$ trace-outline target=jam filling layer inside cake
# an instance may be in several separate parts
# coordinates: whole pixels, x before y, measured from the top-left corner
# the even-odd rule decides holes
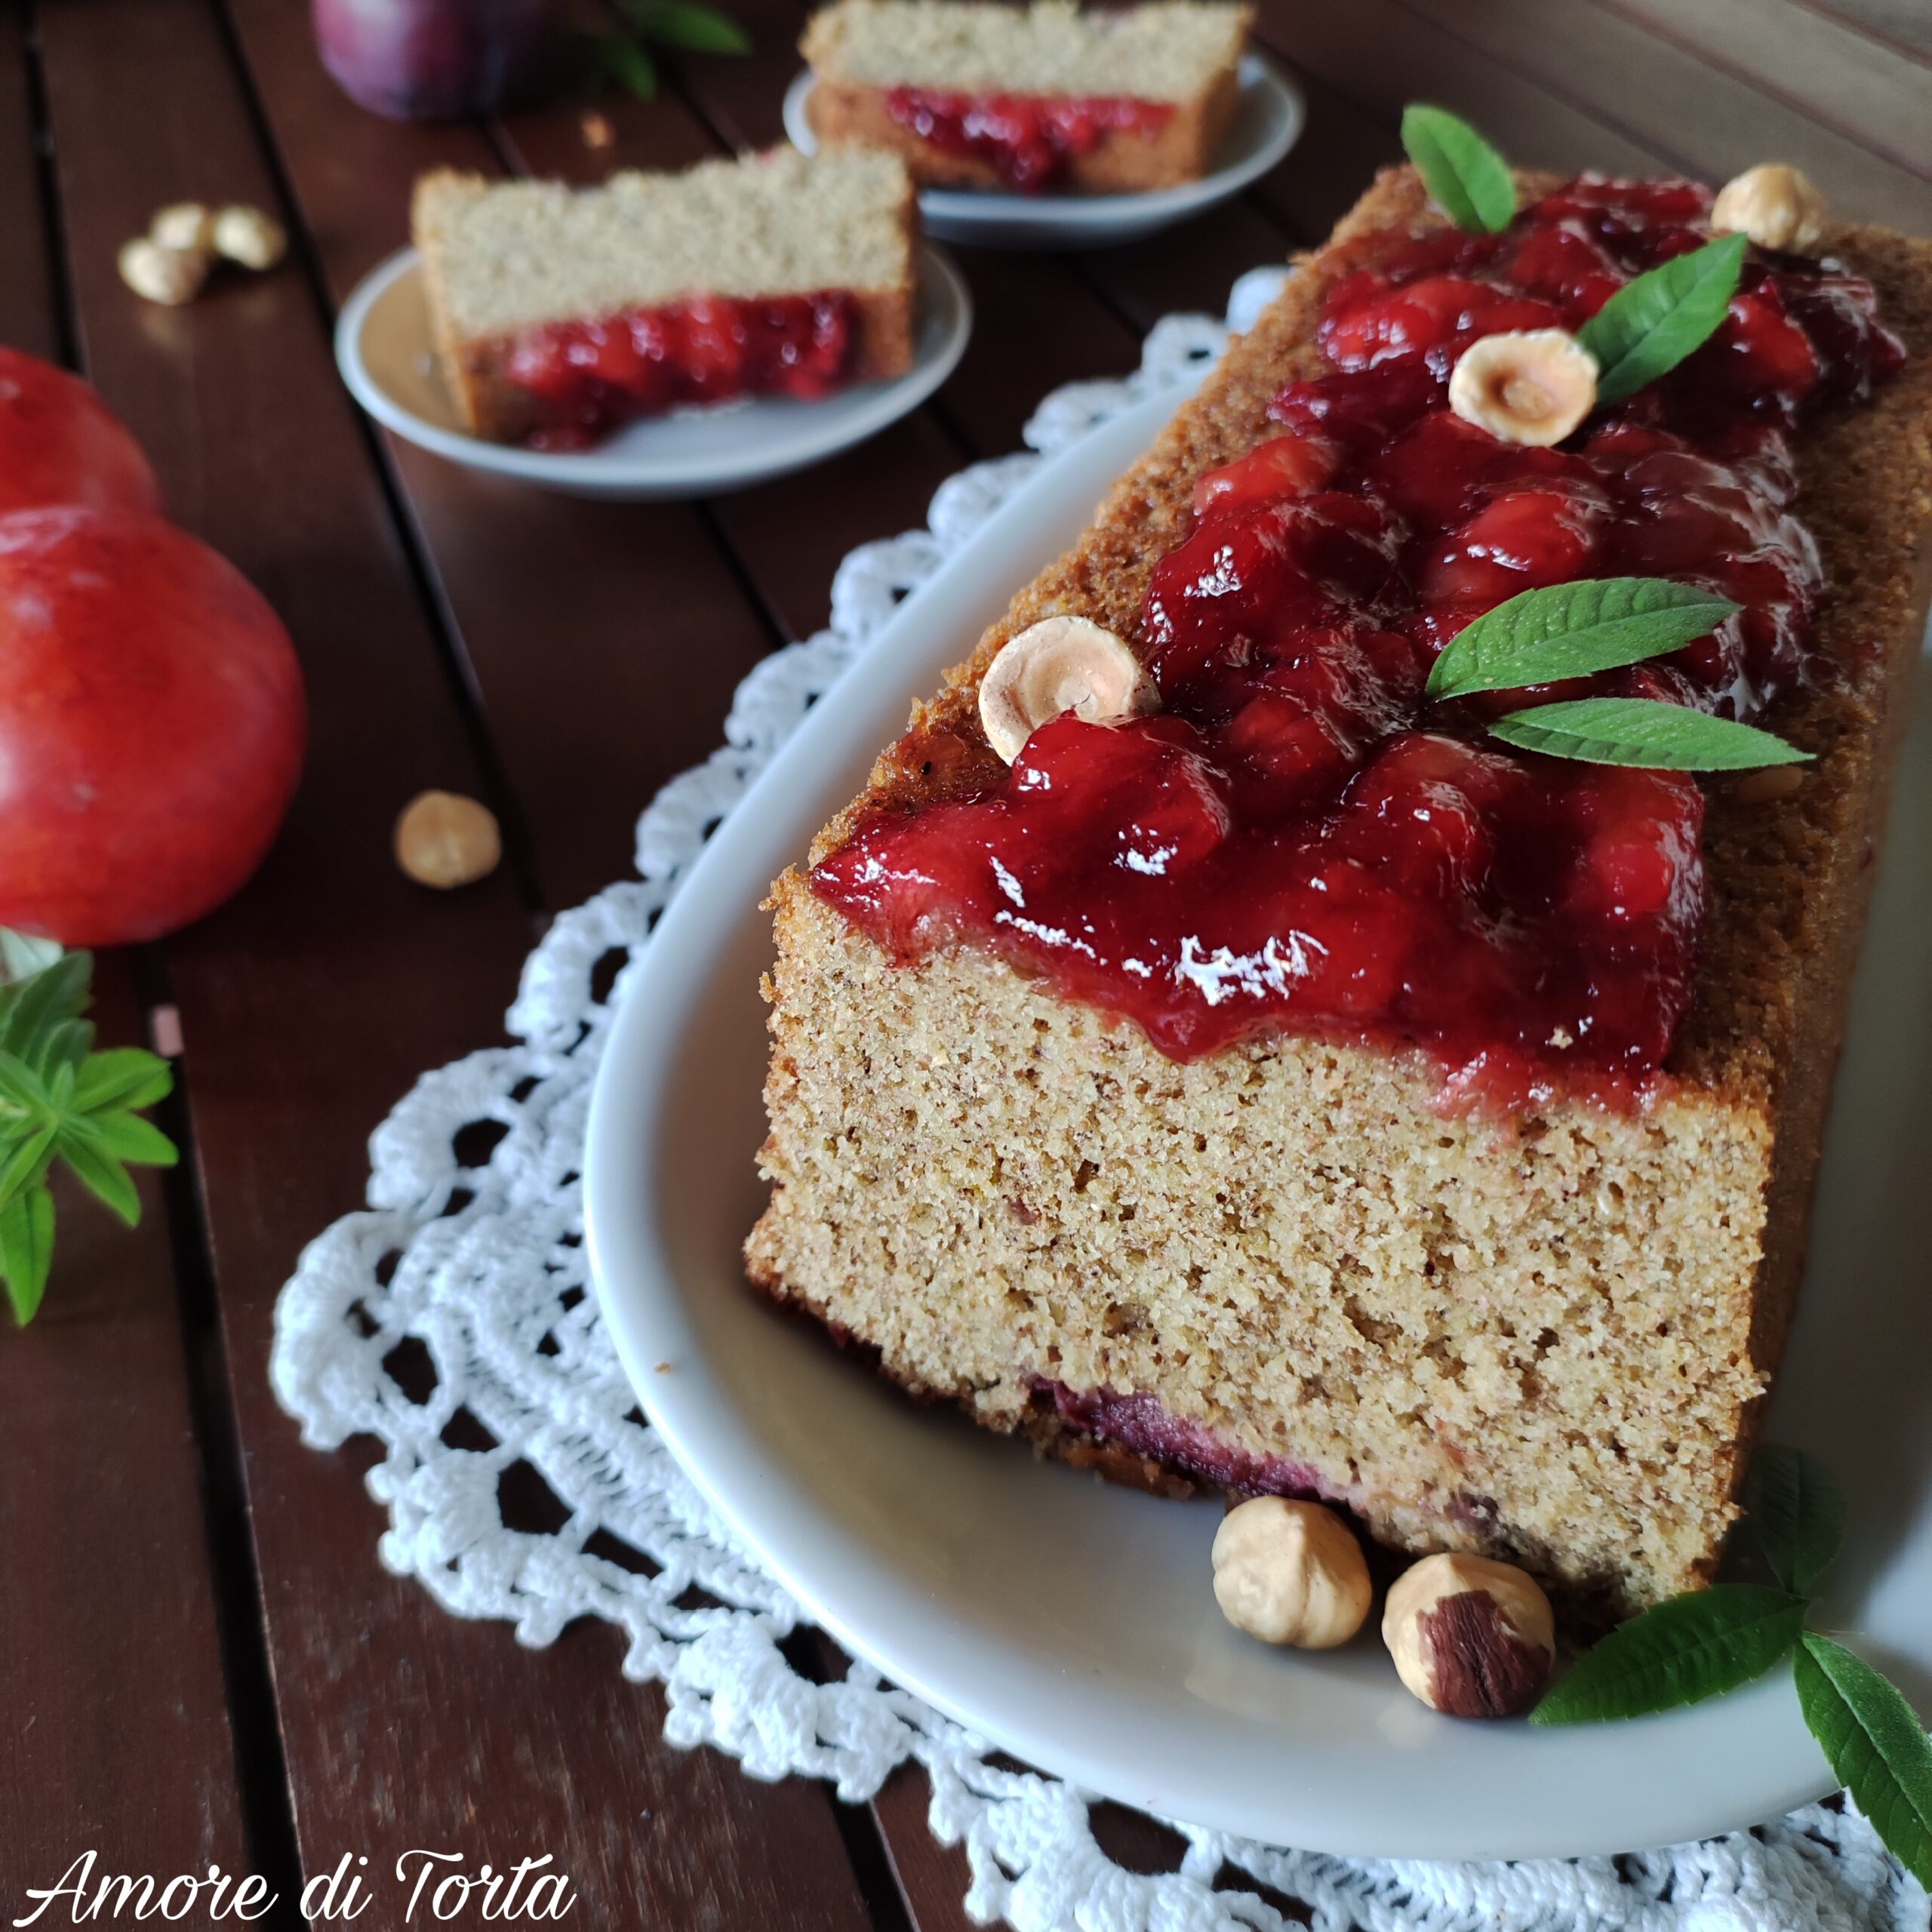
[[[774,393],[812,400],[830,394],[849,378],[857,337],[856,302],[847,291],[829,291],[752,299],[711,296],[589,321],[571,320],[518,331],[500,361],[500,377],[537,399],[543,422],[528,440],[537,448],[581,448],[622,422],[681,407]]]
[[[963,940],[988,944],[1065,994],[1133,1020],[1176,1060],[1278,1031],[1427,1048],[1453,1071],[1449,1092],[1508,1101],[1555,1081],[1616,1103],[1637,1097],[1663,1062],[1687,1006],[1706,899],[1698,783],[1682,774],[1579,764],[1506,750],[1482,732],[1481,712],[1585,694],[1665,698],[1741,720],[1761,719],[1814,676],[1813,619],[1824,588],[1814,543],[1797,515],[1791,432],[1817,405],[1861,398],[1903,360],[1865,281],[1830,264],[1752,251],[1724,325],[1695,355],[1553,449],[1503,443],[1448,410],[1447,378],[1466,346],[1497,331],[1579,327],[1633,275],[1709,240],[1709,192],[1681,181],[1640,184],[1586,176],[1523,212],[1503,235],[1369,235],[1327,295],[1318,337],[1331,371],[1285,387],[1269,411],[1284,433],[1199,482],[1192,533],[1154,568],[1138,641],[1161,692],[1161,715],[1107,725],[1056,718],[980,793],[872,820],[814,870],[814,890],[899,958]],[[1441,705],[1423,696],[1434,657],[1472,618],[1522,590],[1584,577],[1663,577],[1716,588],[1745,608],[1670,658],[1561,685]]]
[[[993,166],[1008,186],[1023,192],[1044,192],[1060,183],[1075,162],[1092,151],[1105,133],[1121,131],[1150,140],[1158,136],[1176,112],[1174,104],[1123,97],[1072,97],[958,93],[900,86],[885,91],[886,109],[895,122],[949,154],[979,160]]]

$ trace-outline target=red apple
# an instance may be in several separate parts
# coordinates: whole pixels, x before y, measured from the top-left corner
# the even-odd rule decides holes
[[[22,511],[0,518],[0,924],[79,947],[152,939],[194,920],[232,895],[265,855],[296,786],[306,734],[301,672],[289,638],[266,601],[227,561],[188,534],[155,518],[72,506]]]
[[[91,386],[63,369],[13,349],[0,346],[0,514],[38,506],[72,503],[158,515],[162,504],[155,475],[139,445]]]

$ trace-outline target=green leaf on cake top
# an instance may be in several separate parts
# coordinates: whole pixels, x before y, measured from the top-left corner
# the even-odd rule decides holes
[[[1508,227],[1516,211],[1516,191],[1508,162],[1472,127],[1442,108],[1414,103],[1404,111],[1400,129],[1403,146],[1434,201],[1458,227],[1472,232],[1494,234]]]
[[[1743,607],[1735,601],[1702,587],[1655,578],[1616,577],[1569,583],[1521,592],[1473,620],[1453,638],[1435,660],[1426,685],[1427,696],[1441,700],[1486,691],[1513,689],[1590,675],[1669,654],[1706,635]]]
[[[1491,721],[1491,734],[1518,748],[1585,762],[1675,771],[1737,771],[1809,761],[1810,755],[1768,733],[1676,703],[1650,699],[1606,697],[1561,702],[1526,709]]]
[[[54,1212],[48,1177],[57,1159],[123,1220],[134,1225],[142,1211],[129,1164],[173,1165],[177,1156],[172,1143],[137,1112],[165,1098],[173,1083],[168,1063],[141,1049],[125,1048],[93,1052],[94,1027],[82,1017],[88,1002],[91,959],[85,952],[62,955],[23,978],[0,986],[0,1271],[16,1320],[23,1325],[33,1318],[42,1300],[52,1260]]]
[[[1722,238],[1639,275],[1612,296],[1577,334],[1577,340],[1599,364],[1596,399],[1599,406],[1615,404],[1668,371],[1703,345],[1722,323],[1738,283],[1748,240],[1740,233]]]
[[[1623,1625],[1577,1663],[1531,1713],[1533,1724],[1552,1725],[1642,1716],[1703,1700],[1760,1678],[1794,1651],[1793,1678],[1801,1710],[1830,1766],[1887,1847],[1922,1884],[1932,1887],[1932,1743],[1907,1700],[1874,1667],[1832,1639],[1804,1627],[1811,1595],[1838,1547],[1842,1521],[1842,1496],[1829,1472],[1801,1452],[1767,1444],[1758,1450],[1746,1491],[1751,1527],[1783,1588],[1723,1584],[1668,1599]]]

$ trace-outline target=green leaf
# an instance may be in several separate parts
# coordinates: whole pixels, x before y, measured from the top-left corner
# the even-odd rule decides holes
[[[1743,607],[1710,590],[1660,578],[1618,577],[1576,582],[1524,592],[1474,620],[1453,638],[1431,669],[1426,694],[1438,699],[1549,682],[1616,668],[1669,653],[1703,635]]]
[[[1403,145],[1435,202],[1459,227],[1473,232],[1495,233],[1507,229],[1516,211],[1516,190],[1510,169],[1504,158],[1468,124],[1441,108],[1415,103],[1404,109],[1400,129]]]
[[[103,1150],[122,1162],[171,1168],[180,1158],[175,1145],[160,1129],[132,1112],[115,1109],[100,1112],[88,1116],[88,1124]]]
[[[1923,1884],[1932,1888],[1932,1743],[1907,1700],[1881,1674],[1842,1646],[1814,1632],[1803,1636],[1795,1666],[1795,1678],[1802,1713],[1832,1769],[1886,1845]]]
[[[31,1321],[41,1305],[51,1266],[54,1228],[54,1204],[49,1190],[42,1183],[0,1207],[0,1272],[5,1275],[9,1299],[17,1321],[23,1327]]]
[[[61,1020],[45,1029],[33,1046],[31,1063],[44,1078],[60,1067],[77,1069],[91,1050],[96,1032],[93,1023],[84,1020]]]
[[[596,36],[592,43],[595,59],[604,71],[641,101],[649,102],[655,98],[658,89],[657,72],[651,57],[641,45],[621,35]]]
[[[106,1108],[146,1108],[165,1097],[173,1088],[174,1074],[168,1061],[141,1048],[115,1048],[90,1055],[80,1068],[73,1105],[82,1112],[93,1113]]]
[[[138,1192],[119,1158],[109,1150],[97,1130],[86,1120],[69,1118],[62,1124],[55,1140],[58,1153],[84,1185],[130,1226],[138,1224],[142,1211]]]
[[[1843,1494],[1836,1478],[1816,1459],[1783,1444],[1761,1444],[1752,1460],[1746,1494],[1748,1519],[1756,1540],[1780,1583],[1799,1595],[1812,1595],[1837,1553],[1841,1539],[1844,1511]]]
[[[1613,296],[1578,333],[1578,341],[1599,363],[1597,398],[1599,405],[1620,401],[1672,368],[1700,347],[1721,325],[1737,287],[1747,240],[1742,234],[1728,236],[1671,260],[1636,278]]]
[[[1544,1698],[1531,1715],[1537,1724],[1557,1724],[1635,1717],[1701,1700],[1753,1680],[1774,1666],[1799,1638],[1806,1607],[1804,1600],[1784,1592],[1750,1585],[1728,1584],[1671,1598],[1622,1626],[1586,1654]]]
[[[24,1059],[30,1057],[35,1043],[45,1030],[62,1022],[78,1019],[86,1006],[92,961],[90,953],[79,952],[66,955],[30,978],[5,989],[5,998],[0,1003],[0,1049]]]
[[[743,55],[752,51],[751,38],[734,20],[709,7],[690,3],[690,0],[637,0],[623,7],[626,17],[643,37],[663,45],[697,52]]]
[[[1740,770],[1809,761],[1810,756],[1768,733],[1680,705],[1648,699],[1599,697],[1552,703],[1512,712],[1489,723],[1491,734],[1518,748],[1587,762],[1681,771]]]
[[[52,1112],[52,1099],[45,1081],[25,1061],[12,1054],[0,1050],[0,1107],[14,1109],[35,1118],[44,1118]]]
[[[0,1159],[0,1207],[4,1207],[42,1180],[54,1155],[57,1130],[51,1121],[27,1134],[7,1149],[4,1159]]]

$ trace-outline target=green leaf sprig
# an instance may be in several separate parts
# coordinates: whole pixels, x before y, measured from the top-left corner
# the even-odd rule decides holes
[[[1599,406],[1619,402],[1672,368],[1703,345],[1722,324],[1738,284],[1747,238],[1740,234],[1724,237],[1640,275],[1615,293],[1578,332],[1577,341],[1598,362],[1597,401]]]
[[[1458,227],[1475,233],[1497,233],[1508,227],[1517,210],[1514,178],[1506,159],[1467,123],[1441,108],[1414,103],[1404,109],[1401,125],[1402,145],[1434,201]]]
[[[1816,1460],[1780,1445],[1764,1445],[1755,1458],[1747,1499],[1749,1524],[1779,1586],[1724,1583],[1667,1600],[1626,1623],[1594,1647],[1549,1692],[1531,1716],[1533,1724],[1550,1725],[1623,1718],[1659,1712],[1720,1694],[1761,1677],[1789,1654],[1794,1657],[1794,1681],[1803,1715],[1832,1770],[1890,1850],[1922,1884],[1932,1887],[1932,1742],[1906,1697],[1874,1667],[1830,1638],[1805,1626],[1814,1594],[1841,1543],[1844,1509],[1838,1484]]]
[[[1663,579],[1620,577],[1581,580],[1521,592],[1474,620],[1449,641],[1432,668],[1426,695],[1438,700],[1555,682],[1666,656],[1707,633],[1743,607],[1704,588]],[[1516,747],[1582,761],[1668,770],[1741,770],[1807,761],[1810,755],[1764,731],[1677,704],[1651,699],[1604,697],[1556,702],[1516,711],[1488,721],[1491,734]]]
[[[85,952],[66,954],[0,989],[0,1271],[15,1318],[22,1326],[32,1320],[43,1299],[51,1262],[55,1213],[48,1177],[57,1158],[128,1226],[137,1223],[142,1208],[128,1165],[171,1166],[178,1158],[174,1144],[139,1112],[166,1097],[173,1083],[168,1062],[137,1048],[93,1051],[94,1027],[82,1017],[88,1002],[91,957]]]
[[[583,35],[593,76],[614,81],[640,100],[652,101],[659,91],[660,72],[651,47],[704,54],[743,55],[751,51],[752,43],[746,32],[726,14],[694,0],[617,0],[617,10],[623,24],[617,32]]]

